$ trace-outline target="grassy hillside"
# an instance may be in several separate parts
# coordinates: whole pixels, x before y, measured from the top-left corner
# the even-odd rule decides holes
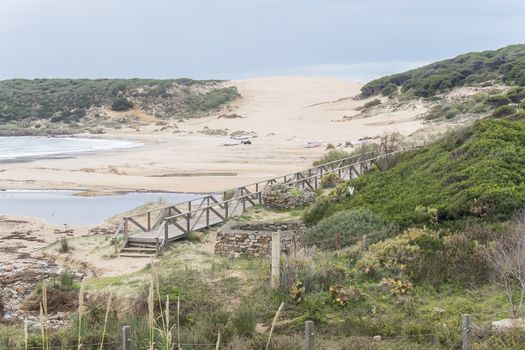
[[[372,81],[362,87],[362,94],[367,97],[379,94],[387,96],[395,93],[399,89],[405,93],[410,93],[419,97],[428,97],[448,91],[454,87],[465,86],[481,86],[499,83],[509,86],[525,86],[525,45],[512,45],[498,50],[468,53],[446,60],[433,63],[429,65],[402,73],[384,77]]]
[[[460,219],[477,218],[496,220],[507,220],[514,212],[525,205],[525,169],[522,164],[525,157],[525,122],[518,121],[486,119],[458,132],[452,134],[439,142],[412,153],[401,156],[396,165],[386,172],[376,172],[342,185],[341,189],[333,194],[336,202],[319,203],[325,215],[338,210],[362,208],[370,210],[404,226],[452,221]],[[351,198],[344,189],[349,185],[356,187],[356,194]]]
[[[163,118],[183,116],[197,116],[218,108],[238,97],[237,89],[233,87],[223,87],[220,81],[197,81],[189,79],[162,80],[140,79],[38,79],[31,80],[17,79],[0,81],[0,123],[40,120],[47,120],[54,122],[75,123],[85,117],[90,108],[104,106],[117,111],[124,111],[136,106],[148,113]]]

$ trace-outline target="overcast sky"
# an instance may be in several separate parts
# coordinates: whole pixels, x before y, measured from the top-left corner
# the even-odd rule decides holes
[[[494,49],[511,44],[525,43],[525,0],[185,0],[0,0],[0,78],[83,77],[219,78],[229,79],[276,75],[334,76],[363,82],[382,75],[393,73],[465,52]]]

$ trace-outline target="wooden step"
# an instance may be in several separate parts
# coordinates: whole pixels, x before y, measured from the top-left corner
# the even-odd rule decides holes
[[[150,254],[136,253],[120,253],[119,256],[124,257],[148,257],[150,258],[155,256],[154,254]]]
[[[138,251],[142,251],[155,252],[156,254],[156,249],[155,247],[153,248],[133,247],[126,246],[121,249],[121,252],[127,252]]]
[[[150,244],[140,243],[128,242],[126,246],[127,247],[145,248],[155,248],[156,246],[156,244]],[[159,245],[163,244],[161,243],[163,242],[159,242]]]
[[[129,238],[128,236],[128,242],[140,244],[154,244],[156,243],[156,239],[155,238],[137,237],[130,236]],[[161,239],[159,239],[159,242],[163,240]]]

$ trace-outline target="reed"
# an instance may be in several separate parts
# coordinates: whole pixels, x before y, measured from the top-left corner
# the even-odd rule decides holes
[[[284,302],[282,302],[277,311],[272,322],[271,328],[269,334],[268,340],[266,346],[266,350],[268,350],[271,340],[275,326],[279,318],[281,312],[284,306]]]
[[[28,337],[29,339],[28,332],[28,321],[26,318],[24,321],[24,346],[25,350],[28,350]]]
[[[218,350],[220,349],[221,335],[220,331],[219,330],[217,337],[216,345],[215,349]]]
[[[42,284],[42,291],[41,289],[42,297],[42,301],[40,304],[40,323],[42,342],[42,346],[43,350],[49,350],[49,338],[47,328],[48,315],[47,294],[47,283],[44,281]]]
[[[82,321],[84,305],[84,281],[82,281],[81,284],[79,293],[78,314],[78,329],[77,346],[77,350],[80,350],[82,346],[81,340],[82,338]]]
[[[148,316],[149,336],[149,340],[150,350],[154,350],[154,326],[155,322],[154,313],[154,281],[155,280],[151,279],[149,288],[148,299]]]
[[[103,350],[104,348],[104,340],[106,332],[107,324],[110,310],[111,306],[112,294],[111,292],[108,297],[108,299],[106,309],[105,318],[104,323],[102,336],[100,346],[100,350]]]
[[[180,342],[180,297],[178,294],[177,299],[177,344],[179,350],[181,349]]]

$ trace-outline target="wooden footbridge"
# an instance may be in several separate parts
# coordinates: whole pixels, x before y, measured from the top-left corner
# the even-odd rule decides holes
[[[336,173],[342,181],[355,178],[376,166],[380,171],[387,165],[390,158],[400,151],[379,155],[374,151],[323,164],[295,173],[278,177],[229,190],[208,195],[188,201],[124,217],[113,236],[116,252],[121,256],[133,256],[140,257],[156,255],[169,243],[185,238],[190,232],[207,229],[211,226],[227,221],[230,217],[241,214],[248,208],[262,204],[262,191],[266,185],[283,184],[295,187],[314,190],[319,188],[321,178],[329,173]]]

